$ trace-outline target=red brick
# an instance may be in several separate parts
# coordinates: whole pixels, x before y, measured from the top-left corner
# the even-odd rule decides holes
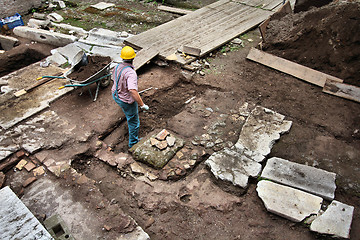
[[[30,184],[37,180],[37,178],[35,177],[31,177],[29,178],[23,182],[22,186],[25,187],[29,186]]]

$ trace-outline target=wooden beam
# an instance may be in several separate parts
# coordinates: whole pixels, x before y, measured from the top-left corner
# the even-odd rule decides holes
[[[160,5],[159,7],[158,5],[158,10],[164,11],[172,13],[180,14],[181,15],[185,15],[193,12],[194,11],[182,9],[171,7]]]
[[[159,54],[159,53],[160,52],[153,48],[149,48],[145,49],[142,49],[138,52],[137,53],[133,63],[135,70],[137,70],[143,66],[144,65],[148,63],[148,62]]]
[[[269,67],[288,74],[295,77],[318,86],[324,87],[327,78],[339,82],[343,82],[343,80],[321,72],[312,69],[296,63],[290,61],[270,54],[254,48],[252,48],[248,54],[247,59],[254,61]]]
[[[323,92],[334,95],[340,97],[358,102],[360,102],[360,88],[358,87],[342,83],[337,82],[329,79],[327,79],[325,83],[325,85],[323,89]]]

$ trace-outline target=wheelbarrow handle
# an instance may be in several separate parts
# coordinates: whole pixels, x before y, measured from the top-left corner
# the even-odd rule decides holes
[[[65,77],[59,76],[41,76],[43,77],[38,77],[37,80],[41,80],[43,78],[54,78],[65,79]]]

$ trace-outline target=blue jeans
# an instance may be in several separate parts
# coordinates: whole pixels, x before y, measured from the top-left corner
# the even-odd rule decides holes
[[[113,98],[115,101],[122,109],[125,114],[127,120],[129,132],[129,143],[128,145],[130,149],[133,145],[134,145],[139,141],[138,139],[140,123],[138,112],[138,104],[135,102],[131,104],[126,103],[122,101],[114,94],[113,93]]]

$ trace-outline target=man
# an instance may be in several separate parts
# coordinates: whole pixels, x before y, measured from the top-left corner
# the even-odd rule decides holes
[[[123,60],[123,62],[117,65],[114,69],[112,74],[112,78],[114,82],[112,89],[112,96],[115,101],[121,108],[125,114],[127,120],[129,132],[129,142],[128,146],[130,148],[139,141],[138,137],[140,124],[138,112],[138,105],[145,111],[149,110],[149,108],[142,100],[138,92],[138,80],[137,75],[134,69],[133,60],[136,55],[134,49],[126,45],[121,52],[121,57]]]

